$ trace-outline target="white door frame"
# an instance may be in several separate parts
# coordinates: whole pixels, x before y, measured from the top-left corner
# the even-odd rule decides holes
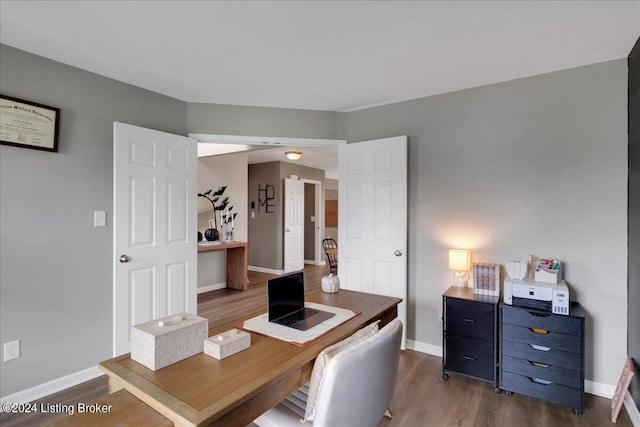
[[[323,190],[322,186],[322,182],[303,178],[301,181],[306,184],[314,185],[315,191],[314,195],[315,203],[315,210],[314,215],[316,219],[314,225],[316,228],[314,233],[315,237],[314,252],[314,259],[310,260],[316,265],[323,265],[321,242],[322,242],[322,231],[324,228],[324,220],[323,209],[321,209],[321,195]]]

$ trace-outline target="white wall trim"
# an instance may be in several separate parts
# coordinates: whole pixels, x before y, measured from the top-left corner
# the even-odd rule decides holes
[[[189,133],[188,137],[196,139],[200,142],[213,143],[238,144],[257,145],[292,146],[306,146],[329,147],[336,147],[342,145],[346,145],[347,140],[331,139],[307,138],[275,137],[257,136],[226,135],[193,133]]]
[[[635,404],[633,398],[627,390],[624,401],[624,405],[631,420],[634,427],[640,427],[640,412]]]
[[[77,385],[104,375],[104,372],[97,367],[99,366],[94,366],[84,370],[29,388],[1,398],[0,401],[1,404],[10,403],[25,403],[32,402],[55,393]]]
[[[603,383],[594,382],[590,380],[585,380],[584,388],[585,386],[585,392],[594,395],[611,399],[615,392],[616,386]]]
[[[615,391],[615,385],[594,382],[590,380],[585,380],[585,392],[594,395],[611,399]],[[442,346],[439,346],[408,339],[406,345],[407,348],[415,351],[440,357],[443,357],[443,350]],[[631,402],[633,404],[632,399]]]
[[[198,294],[226,288],[226,282],[204,286],[202,286],[197,288],[197,292]]]
[[[284,274],[284,270],[278,270],[265,268],[254,266],[248,266],[248,270],[252,271],[265,273],[278,275],[282,275]]]
[[[443,356],[443,351],[442,347],[421,342],[413,340],[407,339],[406,344],[406,348],[412,350],[427,354],[436,356],[441,357]]]

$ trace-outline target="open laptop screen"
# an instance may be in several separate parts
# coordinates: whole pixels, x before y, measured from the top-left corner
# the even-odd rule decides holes
[[[268,280],[268,293],[269,321],[275,320],[287,315],[300,309],[304,308],[304,285],[303,272],[298,272],[292,274],[274,279]]]

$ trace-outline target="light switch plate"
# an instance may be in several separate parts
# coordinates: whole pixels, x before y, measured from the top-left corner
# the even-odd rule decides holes
[[[104,211],[94,211],[94,227],[102,227],[106,226],[106,212]]]

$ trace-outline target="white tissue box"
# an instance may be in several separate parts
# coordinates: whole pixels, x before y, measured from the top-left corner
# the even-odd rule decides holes
[[[538,268],[535,272],[535,281],[540,282],[555,284],[560,283],[561,277],[561,270],[557,270]]]
[[[235,329],[231,329],[231,330],[215,335],[204,340],[204,353],[219,360],[220,360],[239,352],[250,347],[250,334],[246,332]]]
[[[137,362],[154,371],[162,368],[199,353],[203,352],[203,341],[208,335],[208,319],[188,313],[180,313],[132,326],[131,337],[131,358]]]

